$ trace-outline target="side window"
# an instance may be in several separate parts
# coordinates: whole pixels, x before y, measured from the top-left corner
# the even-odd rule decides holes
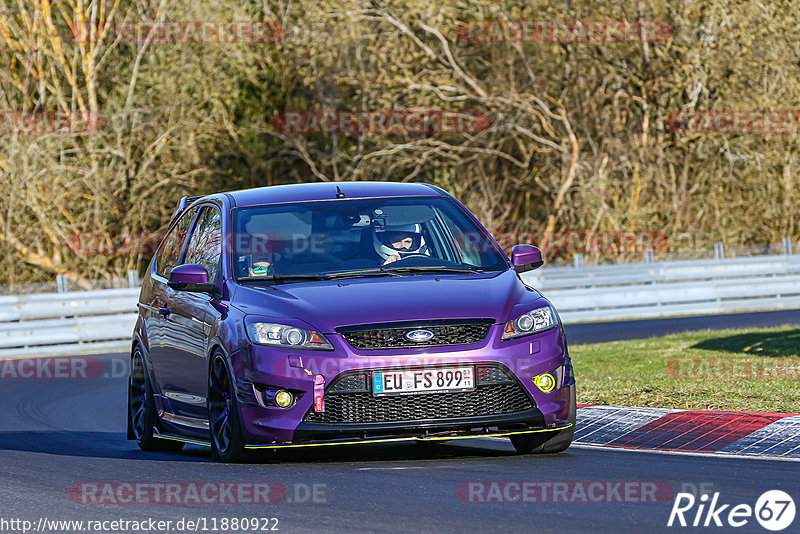
[[[478,243],[482,241],[481,237],[473,232],[466,232],[455,223],[447,214],[440,212],[441,218],[450,233],[452,237],[453,243],[462,262],[474,266],[482,266],[481,252],[479,248]]]
[[[205,267],[208,272],[210,282],[216,278],[219,268],[221,252],[221,220],[219,211],[211,207],[203,207],[197,224],[191,236],[185,263],[199,264]]]
[[[167,235],[156,259],[156,272],[160,275],[168,278],[171,271],[174,267],[178,265],[179,257],[188,232],[197,210],[195,207],[182,215],[179,221]]]

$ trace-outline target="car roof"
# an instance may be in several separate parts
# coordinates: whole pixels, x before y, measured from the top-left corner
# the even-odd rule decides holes
[[[233,198],[236,206],[247,206],[276,203],[327,200],[336,199],[340,190],[346,199],[361,198],[421,196],[436,196],[445,194],[442,189],[423,183],[386,182],[364,182],[320,182],[272,186],[228,192],[224,194]]]

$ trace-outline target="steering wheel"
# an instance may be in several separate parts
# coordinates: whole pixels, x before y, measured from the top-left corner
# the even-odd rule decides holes
[[[431,256],[427,255],[428,254],[413,252],[415,253],[407,253],[403,254],[400,258],[400,260],[395,260],[398,261],[403,261],[403,260],[415,257],[420,257],[431,258]]]
[[[383,263],[382,266],[391,266],[402,262],[408,259],[412,259],[417,257],[421,257],[429,259],[431,258],[429,255],[421,253],[407,253],[402,256],[397,260],[387,263]]]

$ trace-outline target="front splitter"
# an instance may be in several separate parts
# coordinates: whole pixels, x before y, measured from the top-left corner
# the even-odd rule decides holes
[[[509,437],[515,435],[529,434],[547,432],[554,432],[567,429],[575,425],[570,423],[565,425],[556,427],[519,431],[485,433],[469,434],[462,434],[427,436],[416,436],[385,438],[370,438],[354,440],[324,441],[295,444],[249,445],[244,446],[247,449],[272,449],[333,446],[381,443],[420,442],[428,442],[445,441],[494,437]]]

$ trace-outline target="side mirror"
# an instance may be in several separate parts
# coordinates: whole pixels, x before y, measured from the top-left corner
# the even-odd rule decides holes
[[[544,262],[542,256],[541,250],[533,245],[521,244],[513,247],[511,257],[515,270],[520,273],[536,269],[542,266]]]
[[[172,269],[169,277],[168,286],[173,289],[183,291],[209,293],[214,290],[214,284],[209,283],[207,270],[202,265],[196,264],[183,264]]]

